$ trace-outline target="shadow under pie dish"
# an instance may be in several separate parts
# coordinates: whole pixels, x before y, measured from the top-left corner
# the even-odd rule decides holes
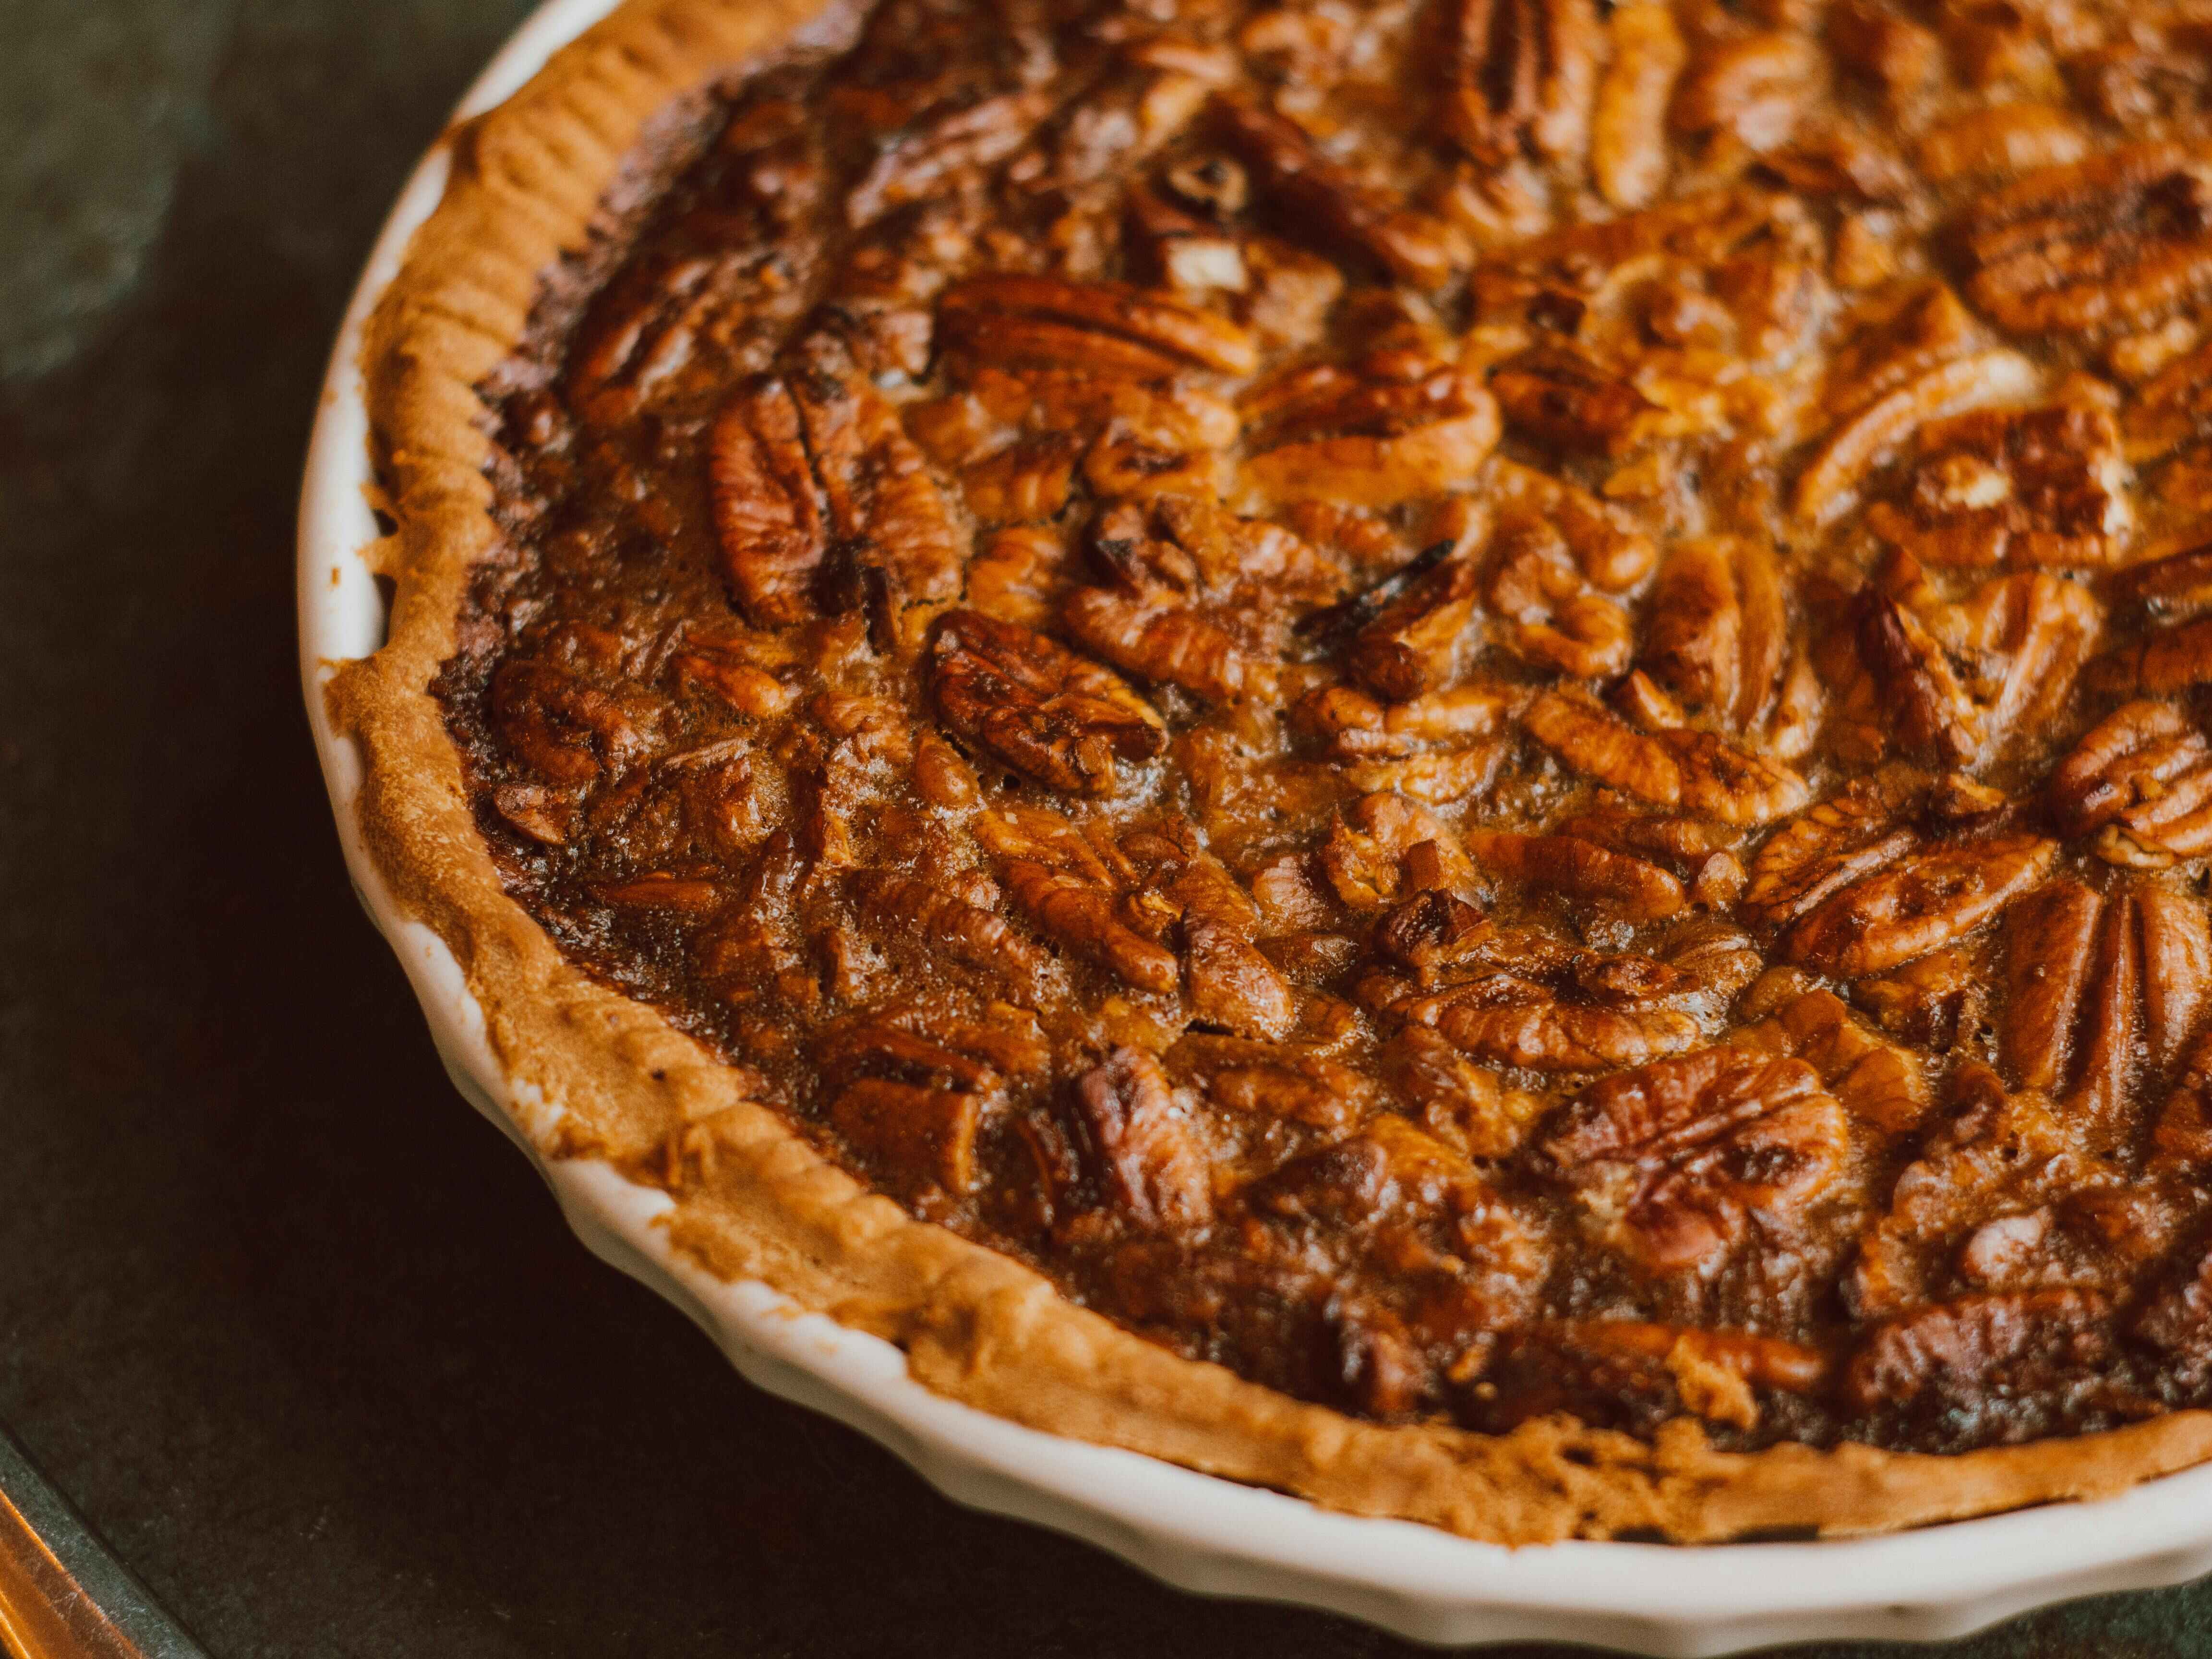
[[[1488,1540],[1878,1529],[2112,1489],[2204,1456],[2202,864],[2197,321],[2212,274],[2187,98],[2120,99],[2104,37],[2040,34],[1992,70],[1964,24],[1859,9],[1768,26],[1647,3],[1613,10],[1138,13],[631,7],[461,137],[454,183],[374,321],[366,362],[398,597],[390,644],[336,678],[331,714],[367,757],[362,824],[394,897],[454,948],[506,1066],[563,1103],[565,1146],[666,1188],[679,1249],[899,1343],[929,1387],[1024,1423]]]

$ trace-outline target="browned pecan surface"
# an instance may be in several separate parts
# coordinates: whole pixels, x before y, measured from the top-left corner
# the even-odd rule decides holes
[[[1704,0],[881,0],[855,46],[731,87],[679,137],[665,192],[627,207],[487,390],[499,525],[439,690],[507,885],[580,965],[694,1031],[824,1151],[911,1211],[1032,1262],[1075,1298],[1179,1351],[1369,1417],[1501,1428],[1553,1411],[1644,1432],[1686,1413],[1730,1447],[1793,1440],[1952,1449],[2106,1427],[2212,1397],[2212,90],[2203,25],[2124,6],[1717,5]]]

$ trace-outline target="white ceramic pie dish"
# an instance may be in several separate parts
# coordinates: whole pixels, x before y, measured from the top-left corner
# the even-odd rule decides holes
[[[1416,1524],[1352,1517],[1122,1451],[1051,1437],[953,1403],[914,1382],[895,1346],[796,1310],[765,1285],[719,1281],[672,1249],[656,1218],[670,1200],[598,1164],[547,1156],[562,1105],[504,1078],[483,1036],[483,1018],[441,940],[397,912],[364,853],[356,811],[362,762],[351,742],[331,733],[321,692],[334,664],[372,652],[385,636],[384,599],[362,555],[375,537],[358,352],[361,324],[444,189],[448,159],[442,143],[428,154],[396,204],[358,286],[331,362],[302,488],[298,573],[301,660],[307,708],[348,863],[365,908],[404,964],[456,1087],[533,1159],[584,1243],[686,1311],[754,1383],[851,1425],[892,1449],[955,1500],[1052,1527],[1108,1549],[1184,1589],[1310,1603],[1421,1640],[1455,1644],[1542,1638],[1607,1645],[1653,1655],[1705,1655],[1817,1638],[1930,1639],[1957,1636],[2028,1607],[2075,1596],[2175,1583],[2212,1570],[2212,1465],[2173,1475],[2100,1503],[2063,1504],[1868,1540],[1698,1547],[1580,1542],[1516,1550],[1480,1545]],[[511,95],[562,45],[612,9],[613,0],[547,0],[488,67],[457,112],[474,114]]]

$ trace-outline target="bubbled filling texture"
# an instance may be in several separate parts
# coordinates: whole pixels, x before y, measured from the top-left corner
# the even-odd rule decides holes
[[[576,963],[700,1037],[823,1152],[915,1213],[1034,1264],[1073,1298],[1175,1350],[1358,1415],[1495,1430],[1558,1412],[1639,1433],[1686,1414],[1727,1447],[1794,1440],[1948,1450],[2103,1428],[2212,1399],[2208,853],[2212,853],[2212,30],[2119,7],[1558,0],[1207,4],[882,0],[847,51],[768,67],[673,125],[657,193],[549,285],[528,342],[491,381],[499,549],[478,570],[439,690],[503,880]],[[711,1180],[712,1124],[671,1143],[669,1181]]]

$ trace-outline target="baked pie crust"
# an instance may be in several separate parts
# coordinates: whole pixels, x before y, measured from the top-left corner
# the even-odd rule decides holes
[[[364,350],[374,465],[394,530],[371,555],[395,586],[388,643],[337,672],[327,695],[333,726],[361,746],[364,838],[397,902],[454,951],[517,1095],[556,1103],[538,1137],[555,1156],[599,1158],[672,1194],[671,1241],[720,1277],[763,1280],[805,1307],[899,1345],[916,1379],[946,1396],[1043,1431],[1135,1450],[1354,1514],[1407,1518],[1504,1545],[1638,1534],[1682,1541],[1892,1529],[2062,1498],[2094,1498],[2212,1456],[2212,1413],[2163,1410],[2128,1425],[1948,1454],[1785,1442],[1737,1451],[1714,1444],[1731,1408],[1686,1409],[1643,1434],[1545,1413],[1492,1434],[1434,1419],[1379,1421],[1294,1398],[1135,1334],[1062,1295],[1042,1273],[868,1188],[777,1110],[747,1097],[755,1075],[573,962],[515,897],[488,843],[438,682],[459,651],[474,575],[499,547],[488,386],[526,342],[535,312],[615,219],[667,182],[648,158],[709,93],[759,66],[849,41],[860,15],[836,0],[631,0],[503,106],[450,134],[453,180],[371,320]],[[2002,332],[2109,328],[2115,311],[2172,315],[2197,294],[2191,202],[2154,204],[2160,226],[2098,264],[2087,250],[2115,238],[2085,201],[2033,172],[1963,217],[1960,292],[1996,326],[1978,354],[1930,360],[1900,380],[1874,364],[1859,412],[1812,449],[1786,508],[1818,525],[1849,513],[1880,452],[2028,372]],[[2117,522],[1993,507],[1989,455],[2081,456],[2111,416],[2094,400],[2054,404],[2041,437],[1953,421],[1920,485],[1884,502],[1897,545],[1923,559],[2025,569],[2069,562]],[[1659,799],[1635,768],[1662,763],[1713,818],[1815,820],[1788,767],[1717,776],[1684,728],[1667,740],[1561,680],[1540,685],[1519,718],[1534,740],[1635,799]],[[1827,743],[1901,744],[1957,767],[1975,739],[1921,643],[1912,603],[1890,592],[1867,601],[1852,641],[1875,667],[1864,688],[1832,676]],[[1530,46],[1487,24],[1510,76],[1477,68],[1449,120],[1462,152],[1492,168],[1539,152],[1574,54],[1553,37],[1590,11],[1497,1],[1460,21],[1514,11]],[[1492,447],[1499,409],[1508,428],[1606,450],[1648,407],[1538,343],[1451,406],[1462,425],[1436,441]],[[2085,165],[2075,121],[2038,105],[1923,136],[1918,165],[1930,179],[1972,173],[1991,154],[2100,169],[2092,195],[2182,196],[2179,152],[2117,145]],[[2056,811],[2069,833],[2132,837],[2108,860],[2156,864],[2155,792],[2125,794],[2127,757],[2188,738],[2167,702],[2097,731],[2063,766]],[[1677,131],[1735,127],[1753,148],[1812,45],[1780,27],[1698,60],[1673,94]],[[1778,865],[1741,902],[1766,906],[1789,959],[1838,981],[1862,981],[1921,957],[1856,913],[1788,889],[1795,871]],[[2021,947],[2052,950],[2124,904],[2049,883],[2052,841],[2021,832],[1925,856],[1961,863],[1952,886],[2033,894]],[[1877,6],[1833,11],[1826,37],[1838,62],[1909,82],[1928,29]],[[1562,1168],[1617,1153],[1622,1109],[1597,1085],[1547,1124],[1546,1146]],[[1370,218],[1344,229],[1399,279],[1432,286],[1455,260],[1421,230]],[[1425,671],[1369,613],[1358,620],[1368,692],[1417,694]],[[1474,276],[1486,313],[1553,280],[1506,240]],[[2195,684],[2168,636],[2139,635],[2122,668],[2147,695]],[[1598,193],[1618,206],[1650,198],[1650,157],[1600,137]],[[1785,185],[1809,191],[1881,187],[1806,175],[1880,162],[1812,145],[1771,158]],[[1495,833],[1483,845],[1488,866],[1541,881],[1540,837]],[[1637,676],[1653,699],[1677,696],[1710,663],[1692,631],[1675,641],[1673,677]],[[2195,431],[2185,355],[2181,372],[2136,425]],[[1018,287],[970,296],[986,331],[1025,314]],[[1707,548],[1658,580],[1728,581],[1730,552]],[[1643,0],[1612,13],[1615,33],[1670,29]],[[1539,647],[1571,674],[1590,639],[1565,629]],[[1899,328],[1955,329],[1948,288]],[[2031,685],[1996,689],[2004,720],[2033,718]],[[1662,1268],[1693,1244],[1647,1228],[1644,1245]],[[1862,215],[1835,258],[1881,260]],[[1650,861],[1623,858],[1607,879],[1674,884]],[[2189,573],[2136,564],[2128,577],[2147,593]],[[1294,474],[1332,464],[1317,444],[1280,460]],[[1625,123],[1655,95],[1629,87],[1608,109]],[[1638,1064],[1641,1052],[1600,1048],[1591,1073]],[[996,649],[982,617],[956,641],[962,650]],[[1097,750],[1071,760],[1066,787],[1085,788]],[[1255,154],[1284,136],[1249,113]],[[2019,224],[2039,214],[2043,238],[2023,254]],[[1577,508],[1543,496],[1544,516],[1563,525]],[[2156,328],[2122,343],[2150,362]],[[1962,814],[1987,807],[1961,771]],[[2123,64],[2094,84],[2124,100]],[[2094,467],[2051,489],[2094,489]],[[1707,1384],[1741,1397],[1741,1370]],[[1687,300],[1668,327],[1702,325]],[[2004,44],[1950,43],[1966,59]],[[1686,1406],[1697,1368],[1676,1366]],[[944,726],[964,731],[939,689]]]

